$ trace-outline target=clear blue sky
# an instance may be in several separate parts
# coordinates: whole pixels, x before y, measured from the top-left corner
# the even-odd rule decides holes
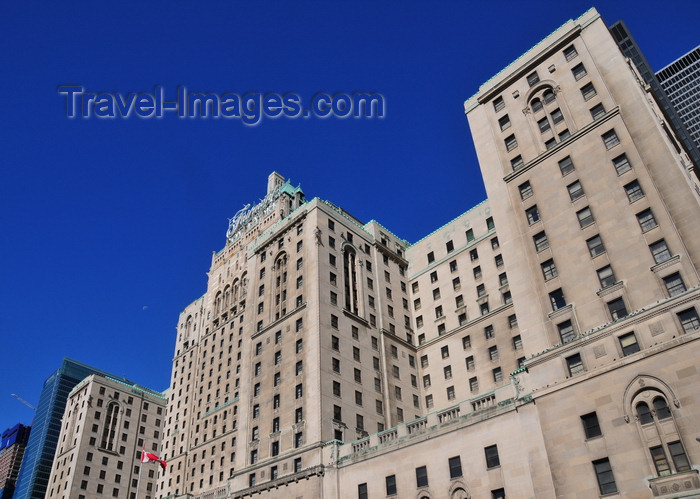
[[[485,198],[462,103],[484,82],[570,18],[576,18],[593,5],[585,0],[522,2],[252,2],[1,2],[0,7],[0,269],[0,340],[0,431],[18,422],[31,423],[33,412],[9,396],[14,392],[36,406],[43,382],[66,355],[160,391],[168,386],[178,312],[204,292],[212,252],[224,246],[227,221],[239,208],[264,196],[267,176],[273,169],[302,186],[307,196],[332,200],[365,222],[373,218],[412,243]],[[64,98],[57,93],[57,85],[78,84],[91,91],[143,92],[161,84],[171,96],[178,85],[209,92],[295,92],[308,99],[318,92],[375,91],[385,95],[387,108],[384,120],[292,119],[265,120],[254,128],[229,120],[180,120],[170,114],[162,119],[66,119]],[[699,44],[700,2],[617,1],[596,4],[608,25],[624,18],[655,70],[659,69]]]

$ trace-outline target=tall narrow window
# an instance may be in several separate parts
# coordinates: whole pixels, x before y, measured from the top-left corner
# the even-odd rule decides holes
[[[611,466],[608,458],[593,461],[593,464],[601,494],[608,494],[617,492],[617,489]]]
[[[118,423],[120,408],[118,402],[113,401],[108,404],[107,408],[105,421],[102,435],[101,446],[104,449],[114,451],[115,447],[116,430],[118,427]]]
[[[428,487],[428,482],[427,467],[425,466],[421,466],[416,468],[416,481],[417,487]]]
[[[355,251],[348,247],[344,252],[344,270],[345,292],[345,309],[355,314],[358,314],[358,290],[356,264],[356,256]]]

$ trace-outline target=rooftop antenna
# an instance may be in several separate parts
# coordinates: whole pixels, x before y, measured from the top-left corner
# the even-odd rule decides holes
[[[10,395],[34,411],[37,409],[25,400],[14,393]]]

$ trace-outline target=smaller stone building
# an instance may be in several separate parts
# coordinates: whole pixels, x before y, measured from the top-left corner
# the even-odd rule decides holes
[[[151,499],[158,474],[163,472],[156,463],[141,463],[141,451],[157,452],[161,441],[166,399],[161,393],[121,380],[93,373],[74,388],[69,395],[61,426],[61,431],[46,494],[47,499],[83,499],[103,497]]]

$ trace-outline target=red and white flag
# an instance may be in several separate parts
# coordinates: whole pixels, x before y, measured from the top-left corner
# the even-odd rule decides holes
[[[141,461],[142,463],[155,462],[159,463],[163,470],[164,471],[166,470],[167,464],[166,462],[154,454],[147,452],[143,451],[142,454]]]

